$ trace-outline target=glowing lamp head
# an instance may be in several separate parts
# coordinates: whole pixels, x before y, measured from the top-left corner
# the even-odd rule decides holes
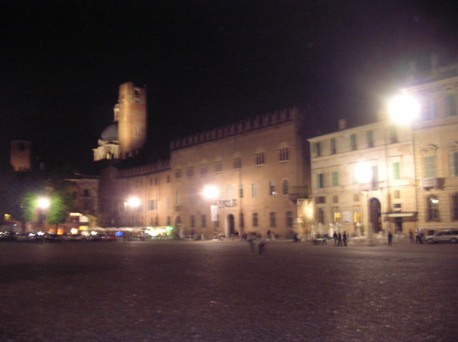
[[[420,111],[420,105],[418,101],[413,96],[405,94],[401,94],[391,99],[388,104],[388,112],[390,120],[395,123],[402,124],[410,124],[418,118]]]
[[[203,195],[206,199],[213,200],[217,199],[219,195],[219,191],[217,187],[209,185],[210,186],[205,186],[205,188],[203,190]]]
[[[137,197],[131,196],[133,197],[129,197],[126,203],[126,205],[132,208],[136,208],[140,206],[141,202],[139,198]]]
[[[48,209],[50,205],[50,203],[49,199],[44,197],[40,197],[38,200],[38,207],[42,209]]]
[[[361,184],[366,184],[370,182],[372,178],[372,170],[369,164],[365,163],[362,163],[358,164],[355,171],[356,171],[356,180]]]

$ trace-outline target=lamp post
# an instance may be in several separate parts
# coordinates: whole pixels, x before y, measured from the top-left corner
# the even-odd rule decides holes
[[[209,185],[205,186],[202,192],[204,198],[208,200],[212,203],[210,206],[211,221],[213,222],[214,232],[214,238],[218,237],[217,236],[216,231],[218,218],[218,214],[217,212],[218,206],[216,205],[216,201],[219,196],[219,191],[217,187],[212,185]]]
[[[357,163],[356,170],[356,178],[360,186],[361,191],[365,193],[365,205],[363,206],[364,210],[364,226],[366,227],[365,232],[366,238],[368,245],[373,245],[373,230],[372,223],[369,219],[369,212],[368,193],[370,190],[370,183],[372,179],[372,170],[369,164],[365,162]]]
[[[124,203],[126,207],[130,208],[132,212],[132,217],[131,222],[134,228],[136,225],[136,213],[135,211],[139,208],[141,204],[141,200],[137,197],[136,196],[132,196],[130,197],[129,197],[125,203]]]
[[[414,207],[417,207],[416,167],[415,146],[412,123],[417,120],[420,113],[421,107],[417,99],[413,96],[402,91],[401,93],[391,98],[388,102],[387,106],[388,118],[387,122],[390,122],[397,126],[408,126],[410,133],[413,173],[414,199]],[[391,211],[390,194],[390,185],[389,181],[390,179],[388,163],[388,152],[387,141],[385,141],[385,151],[386,169],[387,199],[388,211]]]
[[[50,200],[46,197],[42,197],[38,198],[38,205],[37,205],[40,210],[39,215],[39,226],[41,230],[44,230],[44,224],[45,218],[44,211],[48,209],[50,206]],[[56,235],[57,233],[57,228],[56,230]]]

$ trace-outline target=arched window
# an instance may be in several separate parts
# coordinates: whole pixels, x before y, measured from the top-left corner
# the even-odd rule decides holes
[[[317,219],[318,223],[324,224],[325,223],[324,220],[324,209],[322,208],[318,208],[317,211]]]
[[[458,193],[454,193],[452,196],[452,209],[451,207],[452,213],[452,220],[456,221],[457,219],[458,221]]]
[[[423,177],[426,178],[432,178],[436,177],[436,156],[437,146],[430,144],[421,150],[423,161]]]
[[[439,200],[437,196],[435,195],[431,195],[427,197],[426,210],[427,210],[426,215],[426,220],[429,221],[438,221],[440,220],[439,209]]]
[[[288,195],[289,193],[289,183],[287,179],[284,179],[282,182],[282,194],[284,195]]]
[[[449,145],[448,162],[449,160],[449,176],[455,177],[458,176],[458,142],[453,142],[453,143]]]

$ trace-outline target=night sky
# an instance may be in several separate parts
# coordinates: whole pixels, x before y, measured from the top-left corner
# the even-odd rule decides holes
[[[112,122],[119,84],[130,80],[140,86],[147,85],[152,144],[159,150],[166,150],[171,139],[294,105],[311,108],[310,122],[316,124],[323,132],[337,129],[337,119],[347,118],[350,123],[364,123],[372,120],[383,99],[402,85],[413,59],[420,68],[427,67],[431,53],[436,53],[442,62],[458,57],[458,3],[454,1],[351,0],[343,1],[271,1],[267,0],[195,1],[95,1],[0,1],[0,141],[2,154],[8,152],[10,139],[32,139],[36,155],[51,166],[67,161],[76,168],[92,160],[92,152],[103,129]]]

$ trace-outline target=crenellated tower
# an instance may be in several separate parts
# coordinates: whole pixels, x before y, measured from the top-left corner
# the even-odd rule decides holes
[[[118,133],[121,159],[125,159],[138,153],[145,145],[147,137],[147,112],[146,89],[144,88],[136,87],[132,82],[127,82],[120,85],[118,102],[114,109],[115,121],[118,121]]]
[[[29,171],[31,168],[31,146],[30,141],[22,140],[13,140],[11,143],[10,159],[10,163],[15,172],[22,171]]]

